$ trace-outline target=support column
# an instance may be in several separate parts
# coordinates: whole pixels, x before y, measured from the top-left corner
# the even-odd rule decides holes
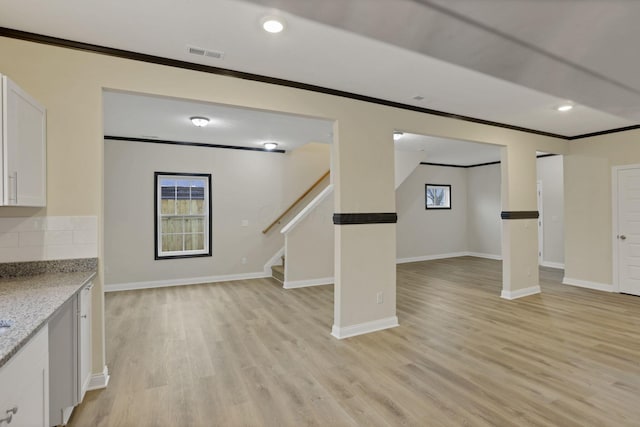
[[[334,323],[331,334],[337,338],[345,338],[397,326],[396,307],[396,228],[397,216],[395,212],[393,129],[382,128],[368,117],[363,117],[359,121],[339,122],[334,125],[334,143],[332,151],[332,173],[335,201],[334,227],[335,237],[335,260]]]
[[[502,246],[503,268],[503,285],[501,297],[507,299],[514,299],[534,294],[540,293],[538,266],[538,239],[537,224],[539,214],[537,210],[536,152],[533,148],[513,145],[502,149]]]

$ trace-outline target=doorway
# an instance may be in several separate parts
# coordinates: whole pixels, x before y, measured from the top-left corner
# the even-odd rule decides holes
[[[640,165],[616,167],[613,172],[613,189],[614,199],[613,207],[614,235],[613,240],[614,276],[619,292],[631,294],[640,296]]]

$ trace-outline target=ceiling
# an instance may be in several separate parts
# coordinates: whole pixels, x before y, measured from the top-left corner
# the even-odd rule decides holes
[[[3,0],[0,4],[0,26],[55,37],[309,84],[393,102],[565,136],[572,136],[636,125],[640,120],[640,56],[635,45],[640,38],[640,2],[609,0],[515,0],[456,0],[191,0],[187,3],[168,0],[145,1],[139,0],[111,0],[107,2],[80,0],[58,0],[50,3],[39,0]],[[285,18],[286,30],[276,35],[264,33],[259,22],[268,14]],[[219,59],[189,54],[187,45],[223,52]],[[554,107],[571,100],[576,107],[568,113],[558,113]]]
[[[182,142],[261,148],[266,141],[278,142],[278,149],[290,151],[308,143],[332,143],[333,125],[331,121],[266,111],[232,107],[196,101],[108,90],[103,92],[104,134],[109,137]],[[420,152],[420,157],[430,162],[465,166],[496,161],[500,160],[501,146],[453,140],[404,132],[399,140],[394,142],[396,150]],[[201,128],[193,125],[189,119],[195,115],[210,118],[209,124]]]
[[[466,166],[475,165],[500,161],[502,146],[441,138],[415,134],[404,133],[401,139],[395,142],[395,149],[401,151],[412,151],[421,153],[420,157],[426,162],[449,165]]]
[[[204,102],[147,95],[110,91],[105,91],[103,95],[104,113],[104,134],[110,136],[188,142],[257,148],[263,148],[263,143],[267,141],[278,142],[278,149],[289,151],[297,147],[311,142],[328,143],[332,141],[333,123],[330,121],[265,111],[237,108]],[[201,116],[211,119],[206,127],[195,127],[190,120],[194,116]]]

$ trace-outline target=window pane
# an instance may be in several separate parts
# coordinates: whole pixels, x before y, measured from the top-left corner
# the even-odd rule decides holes
[[[185,234],[185,250],[204,250],[204,233],[195,233],[193,234]]]
[[[197,215],[201,215],[205,214],[204,209],[204,200],[191,200],[191,214]]]
[[[188,215],[190,212],[190,207],[191,201],[189,200],[177,200],[176,203],[176,213],[182,215]]]
[[[190,193],[190,187],[186,186],[179,186],[175,189],[177,190],[176,196],[178,200],[188,200],[191,198]]]
[[[161,202],[161,214],[175,214],[175,206],[176,208],[175,200],[162,199]]]
[[[164,179],[160,179],[160,186],[163,187],[175,187],[176,185],[176,181],[175,179],[171,179],[163,178]]]
[[[185,218],[185,233],[193,232],[197,233],[201,233],[204,232],[204,218]]]
[[[180,217],[169,217],[163,218],[162,225],[162,233],[184,233],[184,218]]]
[[[183,236],[185,235],[179,234],[170,234],[164,235],[163,233],[162,238],[162,250],[167,252],[170,251],[183,251]]]

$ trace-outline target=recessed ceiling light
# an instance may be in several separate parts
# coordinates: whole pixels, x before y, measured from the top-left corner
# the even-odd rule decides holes
[[[563,104],[555,108],[558,110],[556,111],[565,112],[572,110],[575,107],[571,104]]]
[[[399,131],[394,131],[393,134],[393,140],[396,141],[397,141],[403,137],[404,133]]]
[[[194,117],[190,117],[192,124],[198,127],[203,127],[207,125],[209,123],[210,119],[200,116],[192,116]]]
[[[276,142],[270,141],[268,142],[263,143],[263,145],[266,150],[271,150],[269,151],[276,149],[278,145]]]
[[[274,17],[267,17],[262,20],[262,26],[264,30],[270,33],[276,34],[282,32],[284,29],[284,22],[282,18]]]

